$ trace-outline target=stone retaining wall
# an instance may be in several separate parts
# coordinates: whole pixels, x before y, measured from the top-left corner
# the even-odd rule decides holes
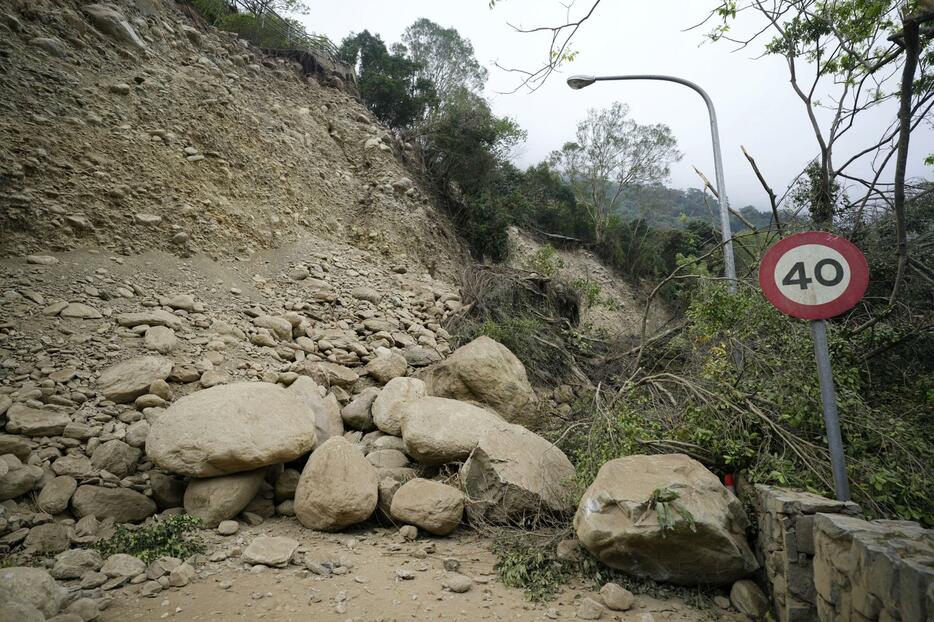
[[[778,622],[808,622],[817,620],[817,601],[814,583],[813,568],[815,515],[819,513],[839,513],[850,516],[860,515],[860,508],[854,503],[837,501],[809,493],[792,491],[763,485],[756,485],[756,504],[759,532],[756,552],[760,562],[766,573],[767,582]]]
[[[815,517],[814,531],[815,552],[813,562],[818,617],[823,622],[859,622],[899,620],[905,622],[934,622],[934,530],[925,530],[915,522],[879,520],[869,522],[855,517],[832,514],[820,514]]]
[[[859,507],[851,502],[839,502],[816,495],[756,485],[756,504],[759,528],[757,555],[764,569],[778,622],[873,622],[877,621],[934,622],[934,532],[912,522],[883,520],[869,521],[861,519]]]

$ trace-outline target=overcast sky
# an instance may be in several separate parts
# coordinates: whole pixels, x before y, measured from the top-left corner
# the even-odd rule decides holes
[[[599,83],[580,91],[569,90],[564,80],[573,73],[595,74],[646,73],[673,74],[696,82],[708,91],[717,108],[725,166],[725,185],[733,206],[752,204],[761,209],[768,207],[767,199],[739,148],[744,144],[756,160],[767,179],[779,195],[817,150],[804,107],[789,88],[786,64],[778,57],[754,59],[761,47],[732,53],[730,43],[702,44],[704,30],[681,31],[703,19],[714,0],[606,0],[599,6],[593,19],[583,25],[573,44],[579,57],[535,93],[500,94],[516,86],[516,77],[494,67],[494,61],[508,67],[537,68],[546,56],[548,37],[515,33],[507,23],[529,27],[563,22],[565,11],[557,0],[503,0],[491,11],[486,0],[308,0],[313,12],[302,19],[310,31],[326,34],[337,43],[349,33],[369,29],[389,44],[399,41],[403,30],[419,17],[426,17],[444,26],[452,26],[473,43],[478,60],[490,69],[487,93],[496,114],[513,117],[528,133],[528,139],[514,159],[522,167],[538,162],[574,136],[575,127],[590,107],[605,107],[617,100],[630,104],[632,118],[640,123],[664,123],[670,126],[685,157],[673,167],[669,185],[677,188],[702,187],[692,165],[714,178],[708,118],[702,99],[682,85],[654,82]],[[932,169],[923,165],[924,155],[934,152],[934,131],[924,123],[913,136],[909,175],[932,177]],[[891,110],[868,116],[845,148],[863,146],[889,122]],[[577,0],[577,12],[590,7],[590,0]],[[841,149],[835,161],[841,161],[847,149]]]

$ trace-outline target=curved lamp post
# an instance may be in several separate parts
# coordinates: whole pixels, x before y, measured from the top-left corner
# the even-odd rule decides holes
[[[721,231],[724,247],[725,276],[729,281],[730,292],[736,292],[736,273],[732,242],[729,207],[725,186],[723,171],[721,150],[717,120],[713,102],[705,91],[698,85],[690,81],[673,76],[644,74],[640,75],[600,76],[580,75],[575,75],[568,78],[566,83],[573,89],[578,90],[589,86],[598,81],[649,80],[673,82],[684,85],[696,91],[703,99],[708,109],[710,121],[718,199],[720,209]]]

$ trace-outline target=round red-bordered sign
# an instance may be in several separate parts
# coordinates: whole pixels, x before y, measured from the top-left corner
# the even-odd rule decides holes
[[[868,263],[859,249],[846,239],[822,231],[811,231],[792,235],[778,242],[767,251],[761,262],[759,270],[759,282],[765,297],[781,312],[791,316],[810,320],[827,319],[841,314],[854,307],[865,294],[869,280]]]

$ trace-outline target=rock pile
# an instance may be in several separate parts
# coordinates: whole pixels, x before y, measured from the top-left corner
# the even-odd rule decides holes
[[[145,595],[192,580],[193,566],[166,560],[161,572],[125,568],[126,558],[103,560],[73,547],[109,538],[117,524],[185,511],[225,534],[237,532],[237,520],[254,525],[274,515],[293,516],[305,527],[333,532],[373,518],[436,535],[450,534],[467,516],[488,521],[522,520],[533,512],[569,512],[561,493],[574,469],[560,451],[527,429],[506,422],[499,403],[474,393],[471,402],[432,395],[422,376],[438,377],[426,364],[450,354],[449,337],[440,324],[451,312],[452,294],[394,270],[359,272],[359,263],[341,263],[323,255],[303,265],[313,277],[283,280],[281,289],[260,289],[274,303],[258,304],[206,292],[205,300],[189,294],[160,295],[164,277],[102,257],[80,265],[67,262],[15,264],[5,269],[9,287],[0,302],[14,323],[0,331],[0,424],[0,545],[6,553],[34,552],[57,557],[51,579],[102,604],[104,591],[140,580]],[[459,383],[478,387],[469,370],[483,370],[490,348],[502,357],[503,346],[485,339],[456,351]],[[66,293],[47,284],[48,273],[91,272]],[[58,298],[93,309],[94,313],[64,313]],[[501,437],[522,450],[502,463]],[[528,383],[521,365],[499,379]],[[57,614],[78,601],[66,598]]]

